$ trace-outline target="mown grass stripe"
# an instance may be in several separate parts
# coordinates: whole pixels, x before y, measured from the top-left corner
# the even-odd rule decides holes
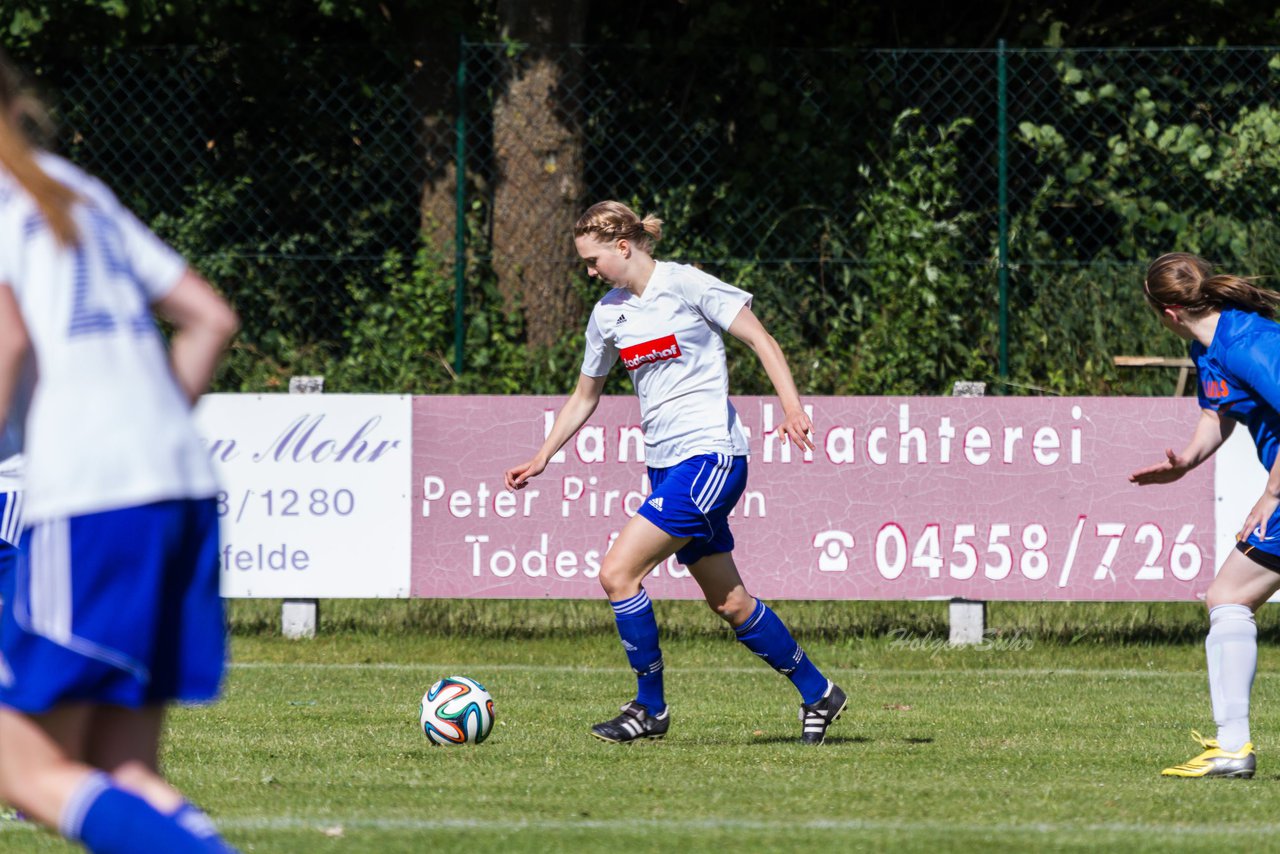
[[[236,662],[229,665],[236,670],[285,669],[346,671],[380,670],[393,672],[410,671],[474,670],[541,673],[632,673],[631,668],[622,666],[510,664],[498,664],[486,662],[361,663],[305,662]],[[1204,680],[1204,671],[1186,671],[1121,669],[1059,668],[944,668],[932,669],[856,668],[835,666],[823,668],[827,673],[938,677],[950,675],[1025,676],[1112,676],[1126,678],[1148,678],[1193,677]],[[679,672],[693,674],[753,674],[770,672],[759,667],[682,667]],[[1255,679],[1270,679],[1280,674],[1259,672]]]
[[[566,832],[586,831],[641,832],[752,831],[756,832],[805,831],[929,832],[936,831],[983,835],[1038,836],[1065,834],[1086,834],[1186,836],[1221,838],[1280,834],[1280,823],[1245,825],[1237,823],[1211,823],[1191,826],[1139,823],[1067,823],[1059,822],[959,824],[951,821],[841,819],[817,819],[794,821],[768,821],[736,818],[668,819],[422,819],[351,817],[307,818],[263,815],[259,816],[218,816],[215,823],[222,832],[284,832],[311,831],[334,834],[349,831],[406,832],[469,831],[509,833],[523,831]],[[0,835],[41,831],[41,826],[25,821],[0,821]]]
[[[940,831],[985,834],[1038,835],[1094,833],[1218,836],[1244,836],[1269,835],[1280,832],[1280,823],[1245,825],[1230,822],[1183,826],[1142,823],[1078,823],[1055,822],[958,824],[954,821],[839,819],[814,819],[797,821],[707,817],[698,819],[465,819],[317,818],[243,816],[239,817],[219,817],[216,822],[220,829],[231,831],[344,830],[415,831],[459,830],[507,832],[526,830],[543,831],[650,831],[677,832],[711,830],[774,831],[812,830],[875,831]]]

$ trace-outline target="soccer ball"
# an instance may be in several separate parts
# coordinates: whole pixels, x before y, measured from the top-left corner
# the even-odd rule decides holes
[[[480,744],[491,732],[494,720],[493,701],[483,685],[467,677],[451,676],[442,679],[431,686],[422,698],[420,708],[420,722],[425,736],[434,745]]]

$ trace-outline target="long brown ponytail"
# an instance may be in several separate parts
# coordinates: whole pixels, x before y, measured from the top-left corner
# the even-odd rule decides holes
[[[1190,253],[1169,253],[1159,257],[1149,265],[1144,282],[1144,291],[1149,300],[1158,308],[1180,307],[1192,314],[1232,307],[1273,318],[1280,307],[1280,293],[1257,287],[1251,279],[1227,274],[1214,274],[1212,263]]]
[[[0,164],[31,196],[60,244],[70,246],[78,242],[78,234],[71,211],[77,197],[73,191],[46,173],[36,160],[34,148],[21,125],[24,117],[36,123],[46,123],[44,108],[39,101],[23,92],[18,72],[5,55],[0,51]]]

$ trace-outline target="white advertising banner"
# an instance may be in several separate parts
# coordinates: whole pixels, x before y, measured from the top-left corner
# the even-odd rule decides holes
[[[1236,536],[1253,506],[1263,494],[1268,473],[1259,461],[1256,448],[1248,431],[1244,426],[1237,425],[1228,439],[1213,457],[1215,493],[1215,569],[1220,567],[1237,543]],[[1189,440],[1193,424],[1189,424],[1185,432]],[[1175,451],[1181,450],[1185,443],[1172,445]]]
[[[408,597],[409,579],[412,397],[388,395],[264,395],[216,394],[204,396],[196,409],[197,424],[206,442],[222,487],[220,494],[222,595],[231,598],[335,598]]]

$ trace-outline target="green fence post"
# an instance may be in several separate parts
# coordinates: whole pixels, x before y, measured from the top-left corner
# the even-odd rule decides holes
[[[999,38],[997,48],[998,109],[998,277],[999,299],[999,376],[1003,379],[1008,377],[1008,286],[1009,278],[1008,255],[1008,212],[1007,89],[1006,41]]]
[[[456,80],[457,99],[455,170],[456,193],[455,198],[455,315],[454,368],[457,375],[463,372],[464,334],[464,321],[466,249],[465,183],[466,179],[466,106],[465,97],[467,46],[465,36],[459,36],[459,56]]]

